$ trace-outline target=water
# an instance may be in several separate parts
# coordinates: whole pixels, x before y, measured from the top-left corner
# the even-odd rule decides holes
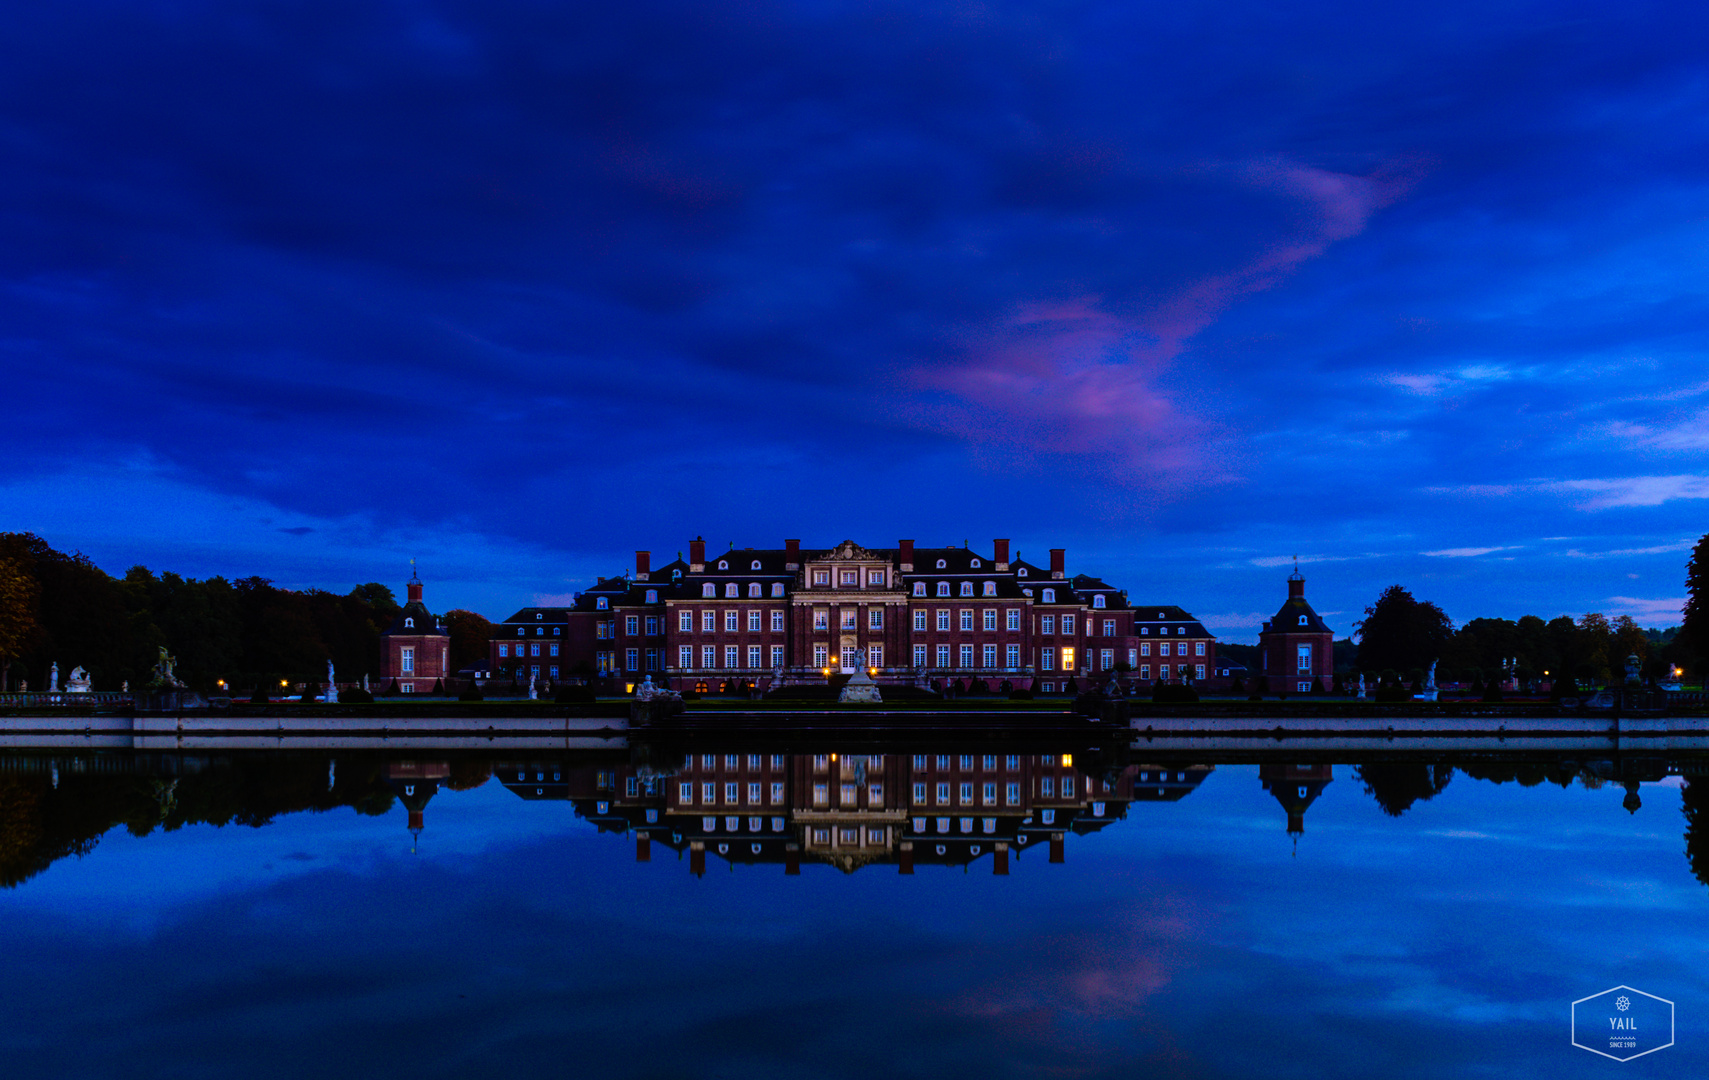
[[[1025,806],[1007,808],[1007,746],[920,747],[784,750],[699,745],[686,772],[681,747],[497,754],[16,755],[0,767],[0,1055],[7,1076],[582,1075],[608,1077],[1138,1076],[1502,1076],[1703,1075],[1709,997],[1709,890],[1691,871],[1684,806],[1709,802],[1709,761],[1658,757],[1580,762],[1546,754],[1293,761],[1252,753],[1160,761],[1092,751],[1017,754]],[[1570,1046],[1570,1002],[1621,983],[1676,1002],[1677,1045],[1623,1066]],[[760,782],[762,802],[782,775],[789,807],[705,822],[701,785]],[[913,812],[913,783],[972,775],[974,807],[930,814]],[[859,762],[858,803],[880,784],[877,810],[836,808]],[[997,777],[996,808],[982,807],[984,776]]]

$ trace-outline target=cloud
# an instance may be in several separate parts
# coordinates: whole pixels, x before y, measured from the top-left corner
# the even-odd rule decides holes
[[[1493,546],[1491,547],[1462,547],[1420,552],[1424,556],[1459,558],[1475,557],[1500,551],[1517,550],[1514,546]]]
[[[311,533],[315,531],[313,527],[304,526],[278,528],[278,532],[295,536],[303,536]]]
[[[1709,477],[1696,475],[1673,475],[1669,476],[1643,476],[1614,479],[1591,479],[1548,482],[1538,486],[1548,490],[1589,493],[1591,497],[1578,505],[1584,510],[1600,510],[1619,507],[1652,507],[1677,499],[1709,499]]]
[[[532,600],[532,606],[545,607],[567,607],[574,604],[577,597],[575,593],[534,593]]]
[[[1605,431],[1612,437],[1621,439],[1635,446],[1664,450],[1682,450],[1695,451],[1709,449],[1709,409],[1688,419],[1669,425],[1618,422],[1607,425]]]
[[[1614,616],[1627,615],[1642,623],[1668,625],[1679,622],[1687,597],[1651,598],[1637,598],[1621,596],[1608,597],[1607,603],[1609,609],[1606,613]]]
[[[1616,549],[1599,552],[1588,552],[1577,549],[1569,549],[1565,554],[1573,558],[1596,559],[1673,553],[1691,550],[1694,545],[1694,541],[1687,539],[1663,544],[1636,548]]]
[[[1229,613],[1201,616],[1199,621],[1210,628],[1241,628],[1259,626],[1270,616],[1260,612],[1250,612],[1248,613]]]
[[[1358,560],[1382,557],[1376,553],[1358,553],[1341,555],[1320,554],[1293,556],[1268,556],[1251,558],[1246,561],[1253,566],[1267,568],[1290,566],[1297,562],[1301,565],[1316,563]]]

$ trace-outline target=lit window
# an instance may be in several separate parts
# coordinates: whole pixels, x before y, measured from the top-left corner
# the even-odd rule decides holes
[[[912,595],[919,597],[923,597],[927,595],[925,582],[915,582],[913,586]]]
[[[960,595],[964,597],[972,597],[974,594],[974,589],[973,582],[969,581],[964,581],[960,583]]]
[[[607,610],[609,607],[609,600],[605,597],[598,597],[596,600],[596,610]]]
[[[738,584],[734,583],[727,583],[725,587],[725,592],[724,594],[726,598],[735,598],[739,596]]]
[[[987,581],[983,583],[983,595],[989,597],[993,597],[997,595],[997,586],[995,581]]]
[[[1062,650],[1062,670],[1067,671],[1071,671],[1075,670],[1075,654],[1076,650],[1072,647],[1064,647]]]
[[[1055,589],[1045,588],[1042,593],[1042,602],[1047,603],[1055,603]]]
[[[858,610],[852,607],[840,608],[840,621],[841,629],[847,631],[857,630]]]
[[[771,590],[771,597],[784,597],[784,586],[782,582],[772,583]]]
[[[829,624],[829,618],[828,609],[824,608],[815,608],[813,614],[813,628],[816,630],[828,630]]]

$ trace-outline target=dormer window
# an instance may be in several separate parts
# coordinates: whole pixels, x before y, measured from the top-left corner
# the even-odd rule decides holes
[[[950,590],[950,586],[948,582],[939,582],[937,585],[937,596],[942,597],[948,597],[951,595]]]
[[[1022,591],[1024,595],[1030,598],[1034,595],[1030,588],[1023,588]]]
[[[946,560],[940,558],[937,560],[936,567],[941,569],[947,566]]]
[[[780,582],[774,582],[771,587],[771,597],[784,597],[784,585]]]
[[[1304,626],[1310,625],[1309,624],[1307,615],[1299,615],[1299,625]]]
[[[728,569],[728,564],[727,560],[720,560],[718,564],[718,569],[723,570]]]
[[[1092,605],[1096,609],[1103,609],[1106,605],[1105,596],[1101,594],[1094,595]]]
[[[555,626],[553,629],[553,636],[561,636],[561,632],[562,628]]]
[[[646,598],[645,602],[649,604],[654,604],[658,603],[658,591],[655,589],[648,589],[645,595]]]
[[[609,600],[605,597],[598,597],[596,600],[596,610],[608,610],[609,606]]]
[[[761,569],[761,565],[760,561],[756,559],[751,562],[751,569],[757,571]]]
[[[960,586],[960,595],[964,597],[971,597],[974,595],[973,582],[969,581],[963,581]]]
[[[716,598],[716,586],[712,583],[704,583],[702,594],[703,598]]]
[[[976,558],[972,559],[970,564],[972,568],[979,568],[981,564],[980,560]]]
[[[749,583],[748,594],[750,598],[760,598],[762,595],[762,586],[760,582]]]
[[[1017,576],[1022,577],[1028,576],[1028,570],[1024,567],[1020,567],[1017,571]]]
[[[537,621],[543,620],[543,612],[537,612],[536,617]]]
[[[913,585],[912,595],[919,597],[924,597],[927,595],[925,582],[915,582]]]
[[[673,569],[672,574],[672,578],[673,582],[679,582],[681,578],[682,572],[680,569]]]
[[[725,598],[738,598],[738,587],[736,583],[727,583],[725,587]]]
[[[1141,627],[1139,633],[1143,636],[1149,636],[1149,627]]]
[[[1160,611],[1157,616],[1160,621],[1166,617],[1166,613]]]
[[[1043,603],[1055,603],[1055,589],[1048,588],[1043,590]]]
[[[997,594],[997,586],[995,581],[987,581],[983,583],[983,595],[987,597],[995,597]]]
[[[412,617],[406,617],[404,624],[405,628],[414,628],[414,622]]]

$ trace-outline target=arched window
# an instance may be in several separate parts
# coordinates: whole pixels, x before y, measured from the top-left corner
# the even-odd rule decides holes
[[[1307,615],[1299,615],[1299,625],[1305,626],[1309,624]]]
[[[1093,597],[1093,602],[1092,606],[1097,609],[1106,608],[1105,595],[1099,594]]]
[[[679,582],[681,578],[682,572],[680,568],[678,569],[673,569],[672,574],[672,578],[673,582]]]
[[[1055,589],[1048,588],[1043,590],[1043,603],[1055,603]]]
[[[947,597],[951,595],[950,590],[950,586],[948,582],[939,582],[937,585],[937,595],[940,597]]]
[[[596,610],[608,610],[609,606],[609,599],[605,597],[598,597],[596,600]]]
[[[947,565],[945,560],[941,558],[937,560],[936,567],[941,569],[942,568],[946,568]]]
[[[737,583],[727,583],[725,587],[725,596],[728,598],[735,598],[739,596]]]
[[[650,589],[646,591],[646,603],[651,604],[656,604],[658,601],[658,591],[655,589]]]
[[[763,595],[761,583],[755,582],[749,584],[748,592],[749,598],[759,598]]]
[[[919,597],[924,597],[927,595],[925,582],[915,582],[913,585],[913,595]]]
[[[986,581],[983,585],[983,595],[987,597],[993,597],[997,595],[997,583],[994,581]]]
[[[714,598],[716,595],[716,586],[712,583],[703,583],[703,598]]]
[[[1025,567],[1020,567],[1017,571],[1017,576],[1021,577],[1025,577],[1029,574]]]
[[[718,564],[718,569],[723,570],[728,568],[728,564],[727,560],[720,560]]]
[[[960,586],[960,595],[964,597],[972,597],[974,594],[973,582],[969,581],[963,581]]]
[[[784,585],[780,582],[774,582],[771,587],[771,595],[774,597],[784,597]]]
[[[761,569],[761,565],[760,561],[756,559],[751,562],[751,569],[756,571]]]
[[[979,568],[981,565],[980,559],[975,558],[971,560],[971,567],[975,568]]]
[[[406,617],[404,624],[406,628],[413,628],[414,622],[412,617]]]

